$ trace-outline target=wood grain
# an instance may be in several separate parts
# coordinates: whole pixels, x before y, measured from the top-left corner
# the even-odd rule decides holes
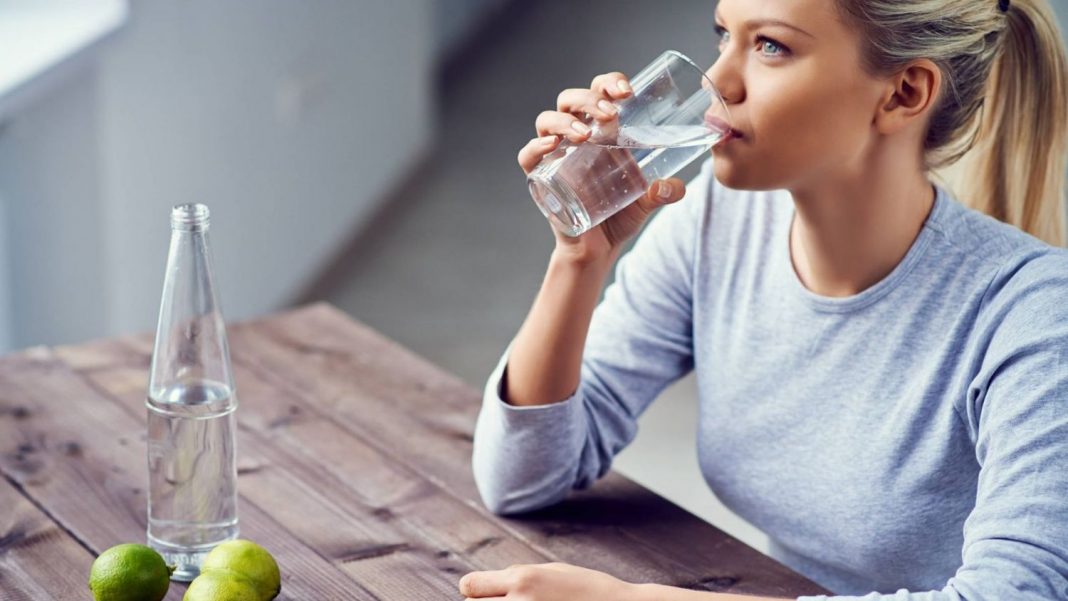
[[[380,449],[389,449],[408,466],[484,513],[470,470],[473,426],[481,401],[479,392],[326,304],[319,304],[233,329],[231,336],[237,361],[250,365],[267,381],[326,407],[336,420]],[[516,519],[500,520],[512,534],[554,559],[605,571],[631,581],[656,582],[697,589],[786,596],[824,592],[818,585],[614,472],[593,487],[552,508]]]
[[[397,588],[395,573],[418,573],[422,582],[407,585],[406,598],[441,599],[443,594],[455,594],[458,577],[468,571],[498,565],[500,561],[541,562],[550,560],[511,536],[493,520],[450,495],[379,450],[369,446],[311,406],[266,383],[238,362],[235,366],[239,404],[239,484],[242,494],[288,527],[301,540],[344,569],[370,590]],[[147,382],[148,340],[106,341],[76,348],[59,347],[57,354],[132,415],[141,415]],[[103,356],[111,357],[105,366],[94,361]],[[82,361],[82,355],[92,356],[93,362]],[[278,494],[282,491],[299,491],[299,494]]]
[[[84,598],[88,596],[88,575],[94,556],[26,497],[8,479],[0,479],[0,583],[0,598],[7,600],[34,600],[54,598]],[[7,409],[0,408],[0,412],[10,415]]]
[[[283,571],[282,599],[457,599],[456,580],[468,570],[501,568],[511,564],[563,561],[609,572],[632,582],[658,582],[697,589],[786,596],[826,592],[797,574],[614,472],[592,487],[547,510],[508,520],[491,514],[480,502],[470,469],[473,427],[481,402],[478,391],[329,306],[318,304],[228,328],[240,406],[237,412],[241,535],[265,545],[278,559]],[[152,344],[151,336],[139,335],[55,348],[35,348],[0,359],[0,506],[14,508],[0,519],[0,599],[87,599],[86,581],[93,556],[119,542],[144,542],[146,517],[145,394]],[[174,583],[166,599],[179,600],[186,586]]]
[[[5,399],[19,399],[14,405],[26,409],[18,423],[11,419],[0,419],[0,470],[70,533],[97,554],[118,543],[145,541],[147,468],[143,440],[145,429],[143,420],[134,419],[110,399],[103,396],[56,357],[50,349],[38,348],[0,360],[0,389]],[[288,568],[281,599],[376,599],[376,595],[364,590],[349,575],[295,537],[286,526],[266,515],[253,500],[242,495],[239,502],[242,534],[262,543]],[[174,583],[166,599],[179,600],[186,586]]]

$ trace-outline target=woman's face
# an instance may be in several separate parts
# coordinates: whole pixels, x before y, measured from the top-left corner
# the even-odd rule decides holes
[[[841,21],[834,4],[836,0],[720,0],[716,15],[716,29],[720,37],[720,57],[707,73],[728,104],[733,127],[741,136],[713,148],[715,177],[727,187],[752,190],[793,189],[857,168],[864,151],[874,138],[873,120],[888,84],[866,74],[861,66],[860,35]]]

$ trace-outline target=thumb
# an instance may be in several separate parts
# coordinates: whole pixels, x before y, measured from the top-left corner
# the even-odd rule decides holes
[[[653,211],[661,206],[676,202],[685,196],[685,183],[681,180],[677,178],[671,178],[666,180],[657,180],[637,202],[647,213]]]

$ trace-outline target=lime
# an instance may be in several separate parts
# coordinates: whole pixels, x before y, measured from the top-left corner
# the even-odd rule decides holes
[[[280,572],[276,561],[266,549],[248,540],[238,539],[217,545],[204,559],[201,566],[201,574],[220,569],[230,570],[242,576],[253,584],[258,594],[258,601],[269,601],[280,593]]]
[[[190,584],[183,597],[183,601],[261,601],[254,584],[238,573],[226,569],[216,568],[207,572],[202,572]]]
[[[160,601],[167,593],[173,567],[168,567],[160,554],[147,546],[139,544],[121,544],[112,547],[100,554],[92,564],[89,579],[89,587],[93,594],[95,601]]]

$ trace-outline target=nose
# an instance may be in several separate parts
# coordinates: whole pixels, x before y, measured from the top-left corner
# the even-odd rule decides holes
[[[741,103],[745,98],[745,89],[741,72],[728,53],[724,52],[717,59],[710,68],[706,71],[706,75],[721,95],[725,103],[729,106]]]

